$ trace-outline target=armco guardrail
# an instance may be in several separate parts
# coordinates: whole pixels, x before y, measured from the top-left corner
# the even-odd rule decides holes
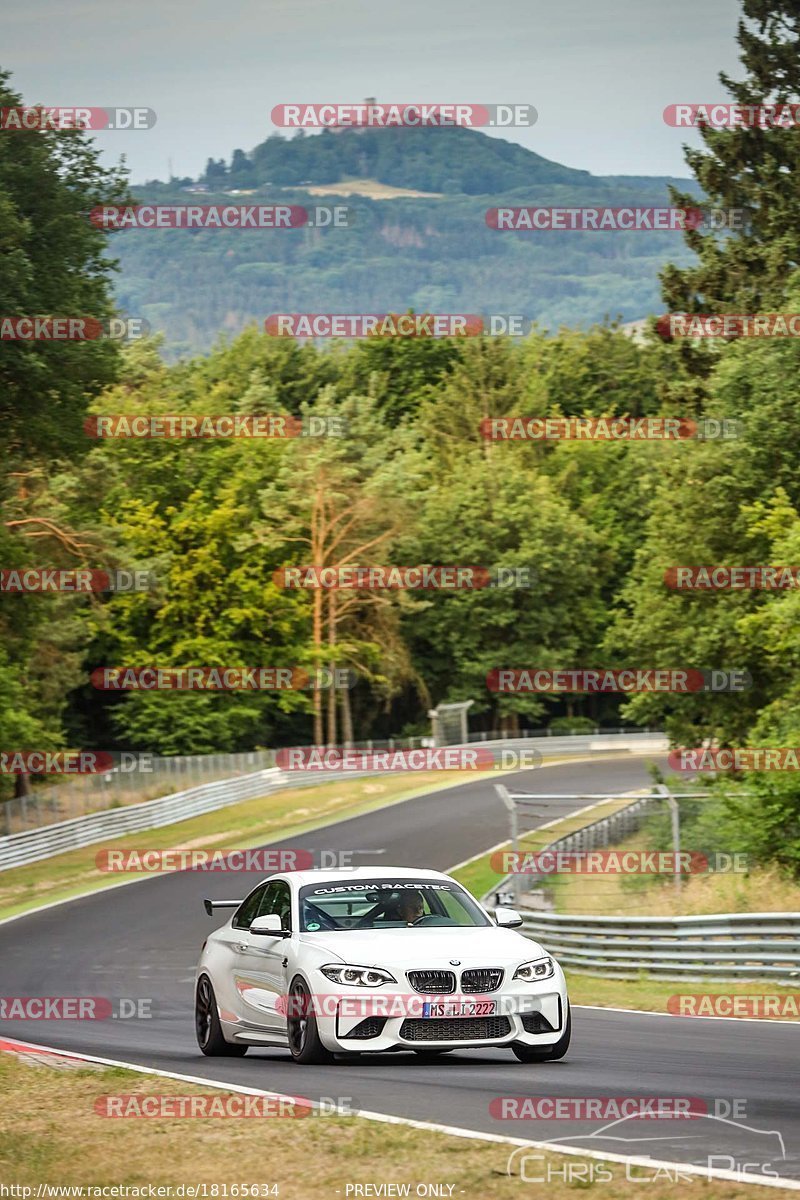
[[[522,932],[554,955],[563,966],[589,974],[635,979],[642,971],[667,979],[730,979],[775,977],[791,986],[800,983],[800,912],[725,914],[666,917],[635,916],[629,917],[523,911]],[[537,855],[553,851],[580,852],[608,846],[635,831],[652,806],[665,798],[655,792],[635,798],[632,803],[557,839],[537,851]],[[510,875],[482,899],[485,906],[494,911],[499,894],[507,894]],[[530,884],[546,876],[532,874],[524,877]]]
[[[0,803],[0,836],[24,832],[124,805],[141,803],[215,782],[250,774],[276,766],[276,752],[270,749],[235,753],[165,756],[122,752],[114,769],[99,774],[67,776]],[[469,746],[516,748],[539,746],[546,756],[556,747],[568,744],[575,749],[585,749],[600,731],[582,735],[558,736],[547,730],[526,730],[523,736],[493,731],[474,732],[469,735]],[[432,737],[416,737],[353,743],[353,749],[369,753],[415,749],[434,745]],[[631,732],[623,729],[612,729],[599,736],[653,737],[650,731]]]
[[[162,756],[123,751],[111,771],[94,774],[67,775],[0,803],[0,835],[10,835],[127,805],[141,803],[210,783],[250,774],[276,766],[274,752],[269,749],[236,753]]]
[[[326,783],[334,779],[352,779],[383,772],[347,772],[346,776],[325,771],[282,771],[277,767],[234,778],[204,784],[160,798],[90,814],[27,831],[0,837],[0,871],[42,860],[70,850],[177,822],[241,801],[267,795],[280,788]],[[666,739],[657,734],[632,734],[548,738],[543,754],[557,756],[609,751],[659,752],[666,748]],[[531,739],[506,739],[484,745],[510,749],[530,748]]]
[[[239,802],[268,794],[287,784],[283,773],[277,767],[237,778],[202,785],[158,799],[87,815],[41,828],[0,838],[0,871],[27,864],[95,843],[167,825]]]
[[[544,756],[553,756],[565,753],[599,753],[617,751],[627,751],[639,753],[665,753],[670,746],[666,736],[657,732],[623,732],[542,737],[508,738],[483,741],[476,745],[475,740],[469,743],[470,748],[490,748],[499,753],[504,749],[513,750],[526,749],[536,751]]]
[[[800,912],[723,914],[664,918],[585,916],[547,913],[525,914],[523,928],[525,935],[541,943],[563,965],[587,973],[634,977],[641,971],[667,978],[759,978],[779,976],[788,982],[800,984]]]

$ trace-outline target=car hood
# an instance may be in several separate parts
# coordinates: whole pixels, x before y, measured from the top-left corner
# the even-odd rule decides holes
[[[395,966],[403,968],[448,968],[451,959],[458,959],[463,966],[506,966],[535,958],[546,953],[539,944],[511,930],[494,927],[397,929],[379,931],[342,931],[330,933],[301,934],[302,942],[330,954],[332,961],[348,962],[356,965]]]

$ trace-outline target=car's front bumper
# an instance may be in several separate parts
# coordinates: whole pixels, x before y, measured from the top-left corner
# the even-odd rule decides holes
[[[492,993],[465,997],[435,996],[403,997],[404,1003],[397,1004],[392,996],[371,993],[368,997],[353,997],[353,989],[316,1013],[319,1036],[328,1050],[346,1052],[381,1052],[402,1047],[412,1049],[455,1047],[503,1046],[516,1042],[530,1046],[547,1046],[555,1044],[563,1033],[568,1009],[566,989],[555,986],[557,981],[551,979],[537,991],[523,985]],[[495,1001],[495,1013],[484,1016],[422,1016],[422,1005],[426,1003],[454,1000]]]

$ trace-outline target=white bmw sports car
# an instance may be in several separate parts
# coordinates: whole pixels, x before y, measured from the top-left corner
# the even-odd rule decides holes
[[[229,921],[205,940],[197,970],[195,1004],[197,1038],[203,1054],[239,1056],[250,1046],[287,1046],[297,1063],[329,1062],[335,1053],[382,1052],[406,1049],[428,1057],[458,1048],[507,1047],[524,1063],[562,1058],[569,1047],[571,1020],[564,975],[556,961],[539,945],[515,931],[522,918],[512,910],[500,908],[494,918],[450,876],[429,870],[383,867],[333,871],[310,870],[276,874],[263,881],[242,901],[204,901],[209,915],[217,908],[236,909]]]

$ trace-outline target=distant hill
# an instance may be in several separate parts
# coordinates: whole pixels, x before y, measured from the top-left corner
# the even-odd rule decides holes
[[[261,201],[306,204],[349,203],[357,212],[352,229],[184,231],[128,230],[111,237],[111,251],[122,263],[117,292],[121,307],[165,332],[169,357],[206,350],[221,332],[232,334],[276,311],[334,312],[429,311],[522,313],[548,327],[591,324],[607,316],[632,321],[660,308],[657,272],[666,261],[685,263],[691,258],[679,233],[548,232],[509,234],[486,228],[485,210],[499,204],[565,206],[666,205],[669,184],[697,193],[693,181],[662,177],[597,176],[556,163],[518,145],[465,128],[325,131],[318,135],[271,136],[248,154],[236,149],[229,163],[211,160],[200,180],[151,181],[133,189],[138,201],[184,203],[204,203]],[[338,182],[346,199],[333,195]]]
[[[275,134],[257,146],[249,155],[237,149],[228,165],[210,159],[204,181],[219,186],[225,181],[235,187],[288,186],[329,183],[348,178],[370,178],[398,187],[451,194],[478,195],[545,183],[578,184],[590,180],[590,173],[559,165],[517,144],[485,135],[472,129],[430,127],[347,130],[309,135],[300,130],[292,139]]]

